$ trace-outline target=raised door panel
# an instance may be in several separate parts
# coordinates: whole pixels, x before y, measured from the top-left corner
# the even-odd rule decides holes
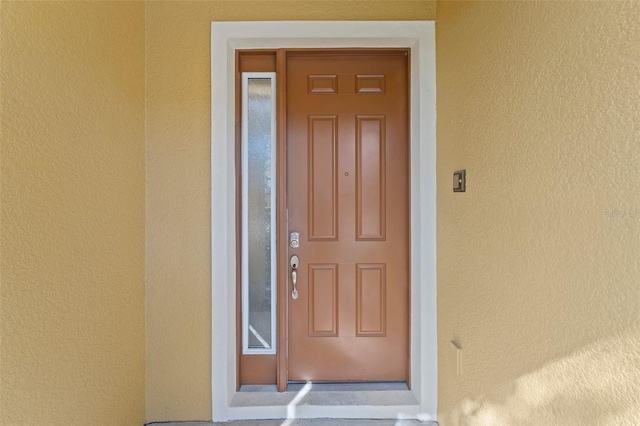
[[[337,80],[338,80],[336,75],[332,75],[310,75],[307,77],[308,93],[311,94],[336,94],[338,85]]]
[[[309,264],[309,296],[308,300],[309,306],[309,336],[316,337],[338,336],[338,265],[334,264]]]
[[[385,94],[385,75],[356,75],[356,94]]]
[[[382,264],[358,264],[356,267],[356,322],[357,326],[356,333],[357,336],[385,336],[386,332],[386,265]]]
[[[356,203],[356,235],[358,240],[384,240],[386,233],[386,174],[385,117],[381,115],[357,115],[356,120],[356,164],[357,170]]]
[[[337,240],[337,220],[338,210],[337,187],[337,116],[313,115],[308,117],[308,230],[309,240]]]

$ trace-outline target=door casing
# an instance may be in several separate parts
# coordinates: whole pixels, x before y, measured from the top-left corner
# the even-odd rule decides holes
[[[212,420],[217,421],[247,418],[288,417],[287,404],[234,406],[236,371],[235,283],[236,263],[235,206],[234,131],[234,58],[236,49],[399,47],[411,48],[411,127],[410,131],[411,181],[411,227],[412,231],[411,256],[411,321],[411,382],[417,405],[402,409],[423,419],[435,419],[437,404],[436,264],[435,215],[436,186],[435,133],[435,29],[433,21],[329,22],[213,22],[211,53],[212,85],[212,142],[211,146],[212,212]],[[321,417],[329,414],[316,407],[299,407],[296,417]],[[355,407],[347,407],[351,417],[367,417],[367,412]],[[394,417],[398,407],[378,410],[380,417]]]

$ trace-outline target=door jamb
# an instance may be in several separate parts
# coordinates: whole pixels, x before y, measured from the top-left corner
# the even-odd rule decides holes
[[[212,22],[211,64],[212,78],[212,141],[211,145],[212,223],[212,420],[225,421],[231,418],[260,418],[257,407],[232,407],[232,400],[235,394],[236,360],[235,294],[236,270],[234,155],[234,115],[235,89],[233,68],[236,49],[315,47],[339,48],[344,47],[407,47],[411,49],[411,146],[411,226],[413,237],[411,243],[411,379],[413,391],[423,418],[436,419],[437,375],[435,209],[436,190],[435,123],[435,26],[433,21],[355,21],[311,22],[297,21],[275,22]],[[298,417],[321,417],[326,413],[320,409],[309,409]]]
[[[287,253],[288,247],[286,236],[288,234],[287,199],[286,134],[286,52],[282,48],[277,51],[276,56],[277,118],[277,122],[279,126],[277,130],[277,203],[278,226],[277,233],[279,241],[277,243],[278,254],[277,279],[277,306],[276,311],[277,321],[276,379],[277,392],[285,392],[288,379],[287,346],[288,342],[287,335],[288,318],[286,310],[288,297],[286,284],[289,268],[287,256],[282,254]]]

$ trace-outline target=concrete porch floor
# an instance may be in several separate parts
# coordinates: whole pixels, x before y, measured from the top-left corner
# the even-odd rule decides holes
[[[223,423],[218,422],[214,423],[208,422],[155,422],[147,424],[147,426],[244,426],[404,426],[427,425],[437,425],[433,422],[424,423],[417,420],[370,419],[278,419],[276,420],[242,420]]]

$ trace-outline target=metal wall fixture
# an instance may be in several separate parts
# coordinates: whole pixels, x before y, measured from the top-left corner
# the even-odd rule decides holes
[[[466,169],[464,170],[459,170],[454,172],[453,175],[453,192],[466,192]]]

